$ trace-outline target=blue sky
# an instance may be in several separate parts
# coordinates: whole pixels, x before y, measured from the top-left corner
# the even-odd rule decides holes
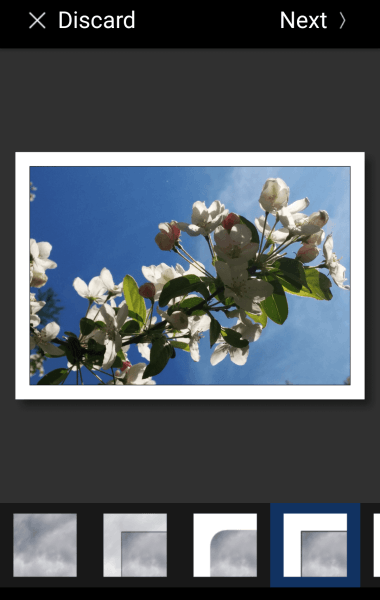
[[[140,267],[164,263],[174,266],[179,261],[187,270],[188,264],[172,252],[160,251],[154,240],[160,222],[173,220],[191,222],[192,205],[196,200],[204,201],[208,207],[217,198],[231,211],[243,215],[251,221],[263,214],[257,202],[265,180],[270,177],[281,177],[291,189],[289,203],[307,196],[310,201],[307,214],[323,209],[329,213],[330,219],[324,228],[326,235],[333,232],[334,250],[346,268],[346,283],[350,284],[350,169],[346,167],[73,167],[33,167],[29,178],[37,188],[35,200],[30,205],[31,237],[38,241],[49,241],[53,247],[50,258],[59,264],[56,269],[47,271],[48,281],[43,290],[52,286],[64,307],[59,316],[61,331],[79,332],[79,321],[86,313],[87,301],[79,296],[71,284],[77,276],[87,283],[105,267],[111,271],[115,283],[120,283],[126,274],[132,275],[140,286],[145,280]],[[189,354],[178,350],[176,359],[170,360],[164,371],[154,378],[157,384],[285,384],[286,379],[295,384],[342,384],[350,372],[350,292],[339,288],[332,283],[333,299],[329,302],[287,295],[290,315],[282,326],[269,321],[258,341],[250,345],[249,357],[245,366],[233,365],[228,356],[216,366],[211,367],[208,331],[200,344],[201,362],[192,362]],[[182,245],[191,255],[200,260],[213,272],[208,246],[202,236],[192,238],[182,233]],[[51,359],[45,362],[45,373],[66,364],[65,359]],[[128,358],[132,363],[145,362],[135,347],[128,352]],[[97,383],[90,373],[83,372],[85,383]],[[287,257],[293,257],[298,248],[297,244],[289,248]],[[235,325],[235,320],[221,320],[221,324]],[[75,383],[75,375],[71,374],[66,383]],[[38,374],[31,378],[31,384],[37,384]],[[321,263],[321,255],[311,265]]]

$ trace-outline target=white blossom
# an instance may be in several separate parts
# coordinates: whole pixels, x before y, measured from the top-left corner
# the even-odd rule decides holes
[[[128,368],[116,378],[116,381],[111,380],[109,383],[111,385],[155,385],[156,383],[151,377],[143,379],[144,372],[147,367],[146,363],[138,363]]]
[[[228,215],[229,211],[225,207],[219,200],[215,200],[208,209],[205,202],[198,201],[193,204],[193,210],[191,219],[192,223],[188,224],[184,222],[177,223],[177,227],[191,236],[196,236],[201,235],[206,236],[216,229],[217,226],[220,225],[224,218]]]
[[[80,277],[76,277],[73,282],[73,287],[81,297],[86,298],[97,303],[103,303],[105,300],[104,292],[106,291],[106,287],[101,277],[97,276],[92,278],[88,286]]]
[[[105,370],[111,367],[116,357],[117,353],[122,347],[122,339],[119,332],[126,320],[128,315],[128,307],[125,303],[117,312],[107,304],[103,304],[99,310],[102,318],[96,320],[101,320],[106,323],[106,327],[96,332],[92,335],[93,339],[100,344],[104,344],[106,348],[102,366]]]
[[[321,244],[325,237],[325,233],[321,228],[321,230],[305,238],[304,242],[305,244],[317,246]]]
[[[342,289],[350,290],[350,285],[342,285],[347,278],[344,277],[346,269],[343,265],[339,264],[341,259],[338,259],[336,254],[332,252],[333,246],[333,241],[332,234],[329,234],[327,237],[323,247],[323,253],[325,258],[326,266],[328,267],[330,274],[336,285]]]
[[[247,311],[257,315],[261,314],[261,308],[258,304],[273,293],[273,287],[270,283],[260,279],[254,278],[250,278],[244,265],[234,268],[230,267],[227,263],[217,261],[215,267],[220,278],[226,286],[226,295],[232,297],[237,305],[241,308]]]
[[[34,201],[34,200],[36,196],[36,195],[32,193],[32,191],[36,191],[38,189],[32,184],[34,183],[30,182],[30,202]]]
[[[242,348],[237,348],[227,343],[223,336],[219,336],[216,346],[210,358],[210,362],[214,366],[220,362],[229,354],[231,361],[235,364],[241,366],[247,363],[249,352],[249,344]],[[260,324],[250,322],[248,319],[244,319],[244,322],[239,321],[232,329],[241,334],[241,337],[249,342],[255,342],[260,338],[262,331],[262,325]]]
[[[33,350],[37,344],[43,351],[53,356],[61,356],[65,353],[50,342],[54,339],[59,335],[60,328],[58,324],[53,321],[45,326],[41,331],[34,329],[33,333],[30,337],[30,349]]]
[[[219,226],[214,233],[215,244],[214,249],[218,257],[222,259],[232,266],[240,265],[247,262],[256,256],[259,245],[258,243],[251,242],[252,235],[250,230],[245,224],[238,224],[231,227],[230,231],[226,230],[223,226]]]
[[[320,228],[324,226],[328,222],[329,218],[327,211],[321,210],[311,214],[307,219],[308,223],[311,224],[318,226]]]
[[[38,369],[39,373],[39,377],[43,377],[44,373],[44,369],[43,362],[44,364],[44,359],[43,355],[39,353],[35,353],[30,355],[30,376],[32,376],[36,373]]]
[[[203,268],[204,270],[204,265],[198,261],[200,269],[194,265],[189,265],[189,268],[186,272],[183,266],[177,263],[175,268],[163,263],[157,266],[153,265],[149,266],[142,266],[142,273],[147,280],[155,285],[156,291],[154,298],[156,302],[159,298],[162,290],[165,284],[173,279],[187,275],[194,274],[198,276],[204,276]],[[180,299],[174,299],[174,301],[178,301]]]
[[[309,223],[309,217],[296,213],[294,216],[286,206],[277,213],[280,220],[283,225],[288,231],[292,236],[306,235],[310,235],[315,233],[319,231],[320,227],[317,225]]]
[[[123,292],[123,281],[119,284],[115,286],[111,272],[107,268],[103,268],[100,274],[100,278],[109,294],[115,297],[121,296]]]
[[[37,315],[36,313],[47,303],[43,301],[37,301],[35,300],[35,296],[34,294],[30,294],[30,324],[34,327],[38,327],[36,326],[40,324],[40,319]]]
[[[45,285],[48,279],[45,273],[45,269],[53,269],[57,267],[58,264],[48,258],[50,254],[52,247],[48,242],[41,242],[37,243],[35,239],[30,239],[30,286],[33,287],[40,288]]]
[[[189,345],[190,355],[193,361],[199,362],[200,358],[199,346],[199,342],[202,337],[204,332],[210,329],[211,320],[207,313],[203,315],[197,315],[189,317],[188,332],[188,337],[175,337],[175,340],[179,342],[185,343]],[[172,337],[169,333],[167,337]]]
[[[30,261],[32,264],[34,271],[40,272],[44,272],[48,269],[53,269],[57,267],[57,263],[56,263],[49,258],[52,249],[52,245],[47,242],[41,242],[37,243],[35,239],[30,239]]]

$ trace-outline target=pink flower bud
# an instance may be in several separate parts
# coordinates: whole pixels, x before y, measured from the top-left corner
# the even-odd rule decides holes
[[[30,286],[33,287],[40,288],[45,285],[48,279],[48,278],[45,273],[40,273],[33,271],[33,276],[30,282]]]
[[[124,371],[132,366],[130,362],[129,361],[125,361],[122,363],[121,372],[125,372]]]
[[[160,249],[166,251],[170,251],[174,247],[175,243],[169,236],[168,234],[162,231],[156,235],[155,240]]]
[[[302,263],[306,263],[310,262],[315,259],[318,255],[319,254],[319,250],[316,246],[307,244],[303,244],[300,248],[297,253],[296,258],[302,262]]]
[[[172,235],[173,235],[175,240],[176,242],[179,238],[181,234],[181,230],[176,226],[177,222],[175,221],[171,221],[170,224],[168,224],[171,228]]]
[[[234,213],[230,213],[222,222],[221,224],[224,228],[225,229],[229,231],[231,230],[233,226],[240,223],[240,216]]]
[[[175,221],[171,221],[170,223],[166,222],[162,223],[160,223],[158,227],[159,227],[160,231],[165,233],[169,236],[171,240],[176,241],[178,240],[181,234],[181,230],[177,227],[177,222]]]
[[[146,283],[142,285],[141,285],[139,289],[139,294],[144,298],[150,299],[154,298],[156,291],[155,285],[152,283]]]

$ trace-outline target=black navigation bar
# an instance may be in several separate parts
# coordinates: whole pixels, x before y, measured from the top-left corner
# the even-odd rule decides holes
[[[379,44],[376,20],[363,9],[362,13],[358,10],[317,5],[305,5],[299,10],[281,10],[268,3],[267,7],[256,8],[254,3],[233,3],[222,5],[186,4],[124,5],[117,10],[111,3],[108,10],[71,8],[62,4],[58,8],[47,2],[24,7],[7,8],[2,22],[7,24],[2,39],[2,48],[217,48],[344,48],[353,47],[376,48]]]

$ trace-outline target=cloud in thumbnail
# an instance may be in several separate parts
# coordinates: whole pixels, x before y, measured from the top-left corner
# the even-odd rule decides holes
[[[257,576],[257,532],[248,530],[229,530],[219,532],[214,536],[211,542],[211,577],[252,577]]]
[[[302,577],[347,577],[347,532],[302,532],[302,544],[301,548],[302,560]]]
[[[166,577],[167,563],[167,534],[163,532],[122,532],[122,577]]]
[[[77,573],[77,533],[76,526],[77,520],[75,514],[14,514],[14,576],[19,577],[37,576],[44,577],[75,577]]]

